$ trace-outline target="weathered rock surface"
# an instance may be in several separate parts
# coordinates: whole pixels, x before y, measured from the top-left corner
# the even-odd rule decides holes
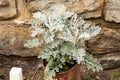
[[[17,11],[16,4],[15,0],[0,0],[0,20],[7,19],[15,18],[17,15]]]
[[[120,1],[118,0],[106,0],[104,12],[105,20],[108,21],[113,21],[117,23],[120,23],[120,6],[119,8],[120,4]]]
[[[113,29],[109,28],[102,28],[101,33],[97,36],[93,38],[91,38],[88,42],[87,46],[89,51],[93,54],[103,54],[112,53],[116,53],[120,52],[120,28]]]
[[[30,0],[16,0],[17,6],[18,11],[19,15],[16,20],[17,23],[24,23],[26,21],[30,20],[31,16],[31,14],[27,8],[26,6],[27,2],[28,1]]]
[[[120,52],[115,52],[117,53],[112,53],[108,54],[98,55],[96,56],[97,58],[101,63],[104,70],[106,70],[115,69],[120,67]]]
[[[35,1],[31,1],[27,6],[30,11],[30,12],[41,11],[41,12],[44,11],[48,11],[49,13],[50,9],[49,11],[50,7],[51,7],[57,4],[62,4],[66,6],[68,11],[71,11],[76,12],[76,13],[81,15],[82,17],[87,18],[92,18],[101,17],[102,9],[104,0],[73,0],[75,1],[71,0],[46,0],[48,1],[42,0],[33,0]]]
[[[9,55],[15,55],[24,56],[22,57],[27,56],[37,56],[38,53],[36,49],[34,48],[35,49],[31,49],[24,47],[24,43],[29,39],[31,39],[31,29],[29,27],[25,26],[21,25],[23,26],[15,26],[15,23],[14,25],[12,24],[7,25],[3,24],[1,24],[0,27],[0,36],[1,34],[0,39],[0,54]]]

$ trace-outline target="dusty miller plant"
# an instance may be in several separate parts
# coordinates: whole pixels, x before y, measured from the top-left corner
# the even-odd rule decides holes
[[[92,57],[92,55],[88,54],[90,53],[86,51],[85,46],[85,41],[89,39],[93,36],[95,36],[100,32],[101,28],[98,26],[92,25],[84,21],[85,20],[76,16],[78,15],[72,12],[65,12],[57,15],[53,17],[49,17],[45,15],[40,12],[37,12],[33,13],[33,18],[35,18],[35,20],[33,20],[31,24],[33,29],[31,37],[36,37],[32,40],[28,40],[25,44],[26,47],[31,48],[35,47],[40,46],[40,51],[38,57],[38,58],[45,59],[46,59],[47,63],[46,68],[46,80],[51,80],[54,75],[55,77],[56,73],[69,69],[69,66],[66,65],[66,63],[74,64],[73,63],[75,60],[77,64],[87,65],[88,70],[89,69],[91,69],[94,71],[98,71],[102,70],[102,68],[100,64],[97,60],[97,59]],[[38,37],[36,38],[37,35],[42,35],[42,37]]]

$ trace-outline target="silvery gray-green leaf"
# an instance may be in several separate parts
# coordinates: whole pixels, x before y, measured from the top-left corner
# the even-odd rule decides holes
[[[40,45],[42,42],[40,42],[40,39],[36,38],[32,40],[28,40],[27,43],[26,43],[23,45],[29,48],[32,48]]]

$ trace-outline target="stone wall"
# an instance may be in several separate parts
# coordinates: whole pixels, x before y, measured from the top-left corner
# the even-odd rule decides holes
[[[119,12],[120,8],[119,7],[120,3],[119,0],[0,0],[0,20],[12,20],[18,18],[16,19],[20,18],[20,20],[24,20],[24,21],[30,18],[31,17],[31,13],[37,11],[45,12],[49,13],[50,12],[50,8],[55,5],[58,4],[62,4],[66,6],[68,11],[72,11],[75,12],[81,16],[81,17],[89,19],[92,18],[100,18],[100,17],[104,18],[105,21],[116,22],[116,23],[120,23],[120,16]]]
[[[9,55],[16,55],[24,57],[32,56],[36,56],[38,55],[38,51],[37,48],[31,49],[29,49],[23,46],[24,44],[27,40],[33,38],[30,36],[31,32],[31,28],[29,24],[27,22],[32,19],[31,14],[36,11],[40,11],[47,14],[51,14],[52,12],[52,7],[57,4],[62,4],[66,6],[68,11],[72,11],[76,13],[80,16],[88,20],[89,21],[93,22],[98,25],[100,25],[102,29],[100,34],[97,36],[88,41],[87,42],[88,52],[89,50],[92,54],[96,54],[99,55],[99,59],[104,61],[105,60],[120,60],[119,54],[120,52],[120,13],[119,15],[120,9],[120,4],[119,0],[0,0],[0,54]]]
[[[29,39],[32,39],[31,34],[31,28],[29,24],[28,25],[28,21],[32,19],[32,13],[36,11],[40,11],[43,13],[51,15],[53,10],[51,8],[57,4],[62,4],[66,6],[68,11],[73,11],[79,15],[80,16],[84,18],[88,21],[92,22],[100,26],[102,29],[99,35],[90,39],[90,40],[86,42],[87,47],[89,52],[94,55],[100,60],[102,65],[104,69],[112,69],[119,68],[120,66],[120,20],[120,13],[119,15],[120,9],[120,0],[0,0],[0,55],[2,54],[5,55],[17,55],[23,57],[29,57],[31,60],[31,57],[39,55],[38,54],[38,49],[36,48],[31,49],[24,47],[24,43]],[[1,69],[1,64],[2,66],[5,62],[5,65],[9,65],[10,61],[12,58],[9,59],[5,58],[6,59],[5,61],[3,56],[1,57],[0,57],[0,61],[4,63],[0,64],[0,71]],[[17,61],[17,57],[15,56],[13,61]],[[103,78],[103,80],[109,80],[105,78],[106,79]],[[22,61],[27,61],[26,59]],[[18,64],[19,61],[15,63]],[[6,63],[7,61],[8,59],[8,63]],[[26,67],[25,65],[26,69],[28,66]]]

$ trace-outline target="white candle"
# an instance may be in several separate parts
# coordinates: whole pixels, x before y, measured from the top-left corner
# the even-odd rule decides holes
[[[10,80],[23,80],[22,73],[22,68],[14,67],[10,70],[9,77],[10,75]]]

